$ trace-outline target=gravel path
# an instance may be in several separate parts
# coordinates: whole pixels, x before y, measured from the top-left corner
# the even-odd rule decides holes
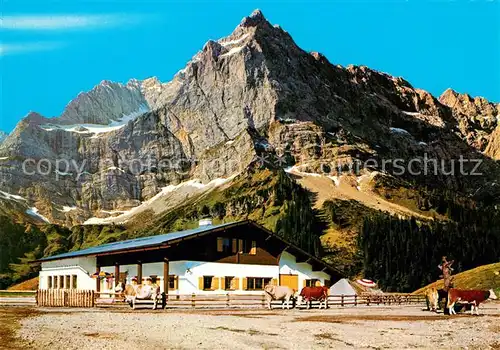
[[[443,349],[470,348],[477,349],[500,348],[500,304],[490,303],[481,308],[482,316],[460,315],[451,317],[425,311],[413,306],[360,307],[352,308],[332,308],[328,310],[172,310],[149,311],[68,309],[41,309],[39,314],[23,319],[18,334],[32,349],[152,349],[252,349],[273,348],[296,349],[345,348],[355,349],[368,348],[424,348]]]

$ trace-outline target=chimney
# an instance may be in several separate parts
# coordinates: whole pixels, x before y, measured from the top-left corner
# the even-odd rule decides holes
[[[212,224],[212,219],[210,218],[204,218],[199,220],[199,227],[211,226]]]

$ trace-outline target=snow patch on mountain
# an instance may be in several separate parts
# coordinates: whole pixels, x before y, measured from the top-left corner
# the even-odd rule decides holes
[[[22,200],[22,201],[26,201],[26,199],[20,196],[11,194],[3,191],[0,191],[0,196],[4,199],[19,201]]]
[[[79,209],[75,206],[63,206],[62,210],[59,211],[66,212],[68,212]]]
[[[232,48],[227,52],[219,56],[221,57],[225,57],[230,56],[241,51],[245,46],[240,46]]]
[[[87,220],[82,224],[87,225],[99,225],[115,223],[116,224],[123,224],[130,220],[134,215],[147,209],[154,208],[156,204],[162,203],[162,200],[166,200],[178,193],[182,193],[184,199],[186,194],[193,194],[206,191],[220,186],[232,180],[238,174],[235,174],[227,178],[217,178],[204,185],[200,180],[196,179],[183,182],[177,185],[169,185],[162,188],[160,192],[148,200],[143,202],[138,206],[126,211],[101,211],[101,213],[110,215],[117,214],[121,215],[104,218],[92,217]]]
[[[138,117],[149,111],[148,107],[144,105],[141,105],[140,109],[128,115],[123,115],[121,119],[114,121],[107,125],[93,124],[79,124],[67,125],[45,124],[40,125],[41,128],[46,131],[51,131],[62,130],[68,132],[72,132],[82,134],[94,134],[93,138],[99,137],[99,134],[106,133],[120,129],[127,125],[129,122],[133,121]]]
[[[42,220],[46,222],[46,223],[50,223],[50,221],[44,216],[40,214],[39,215],[39,211],[36,207],[32,207],[26,210],[26,212],[27,214]]]
[[[225,47],[228,46],[238,44],[243,41],[247,36],[248,38],[248,33],[245,34],[240,37],[240,38],[232,40],[226,41],[223,40],[225,39],[221,39],[217,42],[220,42],[218,43]]]
[[[392,133],[403,134],[411,136],[411,135],[407,130],[399,128],[391,127],[390,130]]]

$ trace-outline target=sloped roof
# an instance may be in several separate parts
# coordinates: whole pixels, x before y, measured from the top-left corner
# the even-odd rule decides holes
[[[144,248],[156,246],[168,243],[178,239],[181,239],[212,231],[217,229],[240,225],[246,223],[246,221],[235,222],[216,225],[201,226],[197,228],[165,234],[132,239],[110,243],[75,251],[42,258],[37,261],[57,260],[82,256],[97,255],[101,253],[105,253],[130,250],[131,249]]]
[[[336,276],[342,276],[342,273],[332,266],[321,259],[307,252],[295,245],[285,240],[278,235],[258,224],[250,220],[242,220],[242,221],[213,225],[202,226],[198,228],[164,234],[133,239],[110,243],[80,250],[56,255],[47,257],[37,260],[37,262],[41,262],[85,256],[106,255],[109,253],[125,253],[139,249],[143,249],[159,247],[173,243],[176,241],[189,239],[215,231],[221,230],[244,225],[252,225],[265,232],[279,241],[283,242],[294,255],[306,257],[312,263],[320,264]]]

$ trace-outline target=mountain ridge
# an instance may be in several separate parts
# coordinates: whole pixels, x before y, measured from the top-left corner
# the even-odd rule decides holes
[[[7,187],[7,192],[22,195],[56,223],[80,223],[100,212],[130,209],[153,197],[165,186],[195,179],[206,183],[218,178],[226,178],[240,172],[263,152],[272,158],[284,151],[287,160],[283,165],[299,165],[317,172],[322,163],[334,160],[344,164],[360,159],[378,157],[382,154],[407,158],[427,152],[438,157],[450,159],[461,154],[472,156],[477,150],[496,159],[498,147],[493,127],[497,123],[493,118],[480,130],[462,116],[469,112],[464,103],[457,104],[452,100],[469,101],[458,94],[447,91],[438,99],[422,89],[415,89],[405,80],[361,66],[340,67],[332,64],[320,53],[302,51],[286,31],[269,23],[259,10],[245,17],[229,36],[207,43],[170,82],[162,83],[155,77],[140,81],[132,79],[125,84],[103,81],[88,92],[80,94],[68,104],[59,118],[46,118],[36,113],[30,113],[0,147],[0,156],[10,157],[8,163],[19,169],[20,159],[71,159],[89,166],[79,178],[92,183],[93,189],[67,175],[61,182],[60,174],[68,174],[79,169],[53,169],[49,180],[50,192],[36,187],[48,177],[28,177],[14,170],[9,173],[10,177],[19,179],[18,185],[8,185],[5,177],[1,184]],[[149,168],[146,173],[131,172],[128,159],[132,158],[144,163],[153,158],[154,168],[161,159],[183,163],[181,173],[169,169],[159,177]],[[481,116],[484,108],[487,116],[499,115],[496,106],[479,97],[474,117]],[[56,207],[77,206],[79,211],[63,212],[54,210],[50,203],[41,203],[46,195]],[[447,141],[431,146],[434,138],[444,134]],[[474,191],[480,186],[472,183],[468,192]],[[313,149],[322,144],[321,155]],[[97,130],[93,124],[106,126]],[[454,132],[456,124],[460,133]]]
[[[439,98],[424,90],[415,88],[406,80],[362,66],[335,66],[323,54],[301,50],[286,31],[269,23],[259,10],[242,20],[228,37],[208,41],[169,82],[160,82],[156,77],[119,83],[104,81],[72,100],[59,118],[45,118],[34,111],[21,121],[0,148],[0,220],[13,233],[6,236],[7,245],[16,244],[16,252],[5,258],[2,267],[27,253],[38,257],[99,244],[193,227],[201,217],[211,215],[216,223],[250,218],[355,276],[366,270],[381,280],[386,287],[408,289],[430,279],[423,269],[414,275],[389,261],[386,270],[377,265],[363,266],[371,261],[386,261],[387,257],[376,255],[385,250],[385,232],[391,232],[391,256],[409,257],[408,247],[413,244],[425,248],[410,257],[432,263],[439,254],[464,254],[466,248],[474,252],[463,264],[486,263],[497,254],[500,190],[498,104],[447,89]],[[25,249],[17,244],[15,235],[35,235],[40,245]],[[426,160],[436,161],[436,171],[425,172]],[[394,161],[400,159],[405,166],[400,174]],[[460,167],[454,162],[462,158],[470,162]],[[447,243],[460,238],[460,248]],[[397,241],[404,236],[411,243]]]

